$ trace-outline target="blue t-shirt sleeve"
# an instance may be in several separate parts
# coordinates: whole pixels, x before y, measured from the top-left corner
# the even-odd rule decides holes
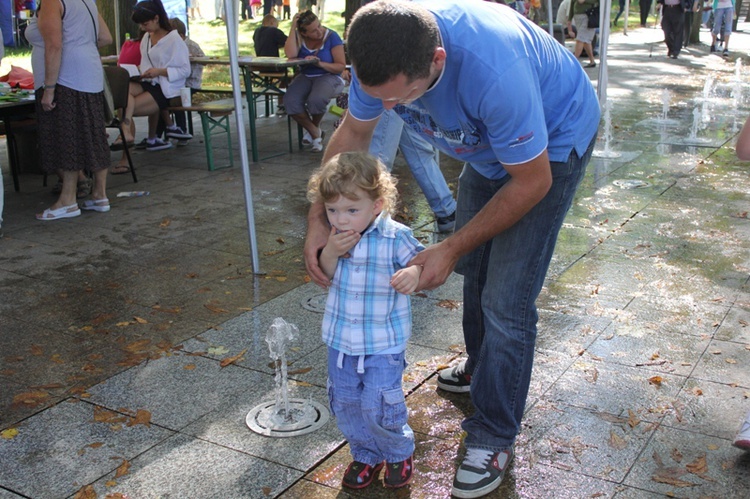
[[[381,101],[366,94],[361,88],[356,76],[356,72],[352,68],[351,75],[351,81],[349,93],[349,104],[348,113],[359,121],[368,121],[376,119],[381,115],[384,109]]]
[[[542,101],[538,78],[529,63],[528,59],[518,59],[513,63],[504,69],[500,75],[487,80],[481,92],[473,93],[483,102],[478,111],[481,122],[485,125],[491,148],[497,158],[502,164],[511,165],[528,162],[542,154],[548,145],[548,134],[544,106]],[[512,81],[504,76],[508,74],[513,74]]]

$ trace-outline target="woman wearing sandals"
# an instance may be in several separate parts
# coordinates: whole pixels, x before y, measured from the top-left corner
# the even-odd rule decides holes
[[[123,121],[125,137],[129,144],[134,142],[134,136],[128,136],[133,116],[148,116],[148,138],[143,140],[138,146],[150,151],[157,151],[171,148],[172,144],[157,137],[157,127],[160,117],[165,121],[167,137],[177,139],[192,139],[191,135],[175,125],[170,115],[166,110],[169,105],[169,99],[179,96],[191,71],[188,48],[176,30],[173,30],[161,0],[144,0],[135,5],[131,19],[138,24],[144,33],[140,43],[141,58],[140,71],[141,81],[130,83],[128,104]]]
[[[110,209],[106,193],[107,169],[111,160],[106,138],[104,116],[103,75],[98,47],[112,43],[112,36],[92,0],[43,0],[38,9],[36,22],[32,22],[26,30],[26,37],[32,46],[32,65],[34,77],[40,158],[42,169],[49,174],[62,170],[63,186],[58,199],[51,207],[36,215],[37,219],[46,221],[79,216],[82,209],[104,212]],[[76,201],[77,179],[80,170],[92,171],[94,179],[92,199],[84,201],[80,208]]]

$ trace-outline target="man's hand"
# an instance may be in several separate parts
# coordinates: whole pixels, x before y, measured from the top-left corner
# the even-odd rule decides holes
[[[411,260],[409,265],[414,266],[418,265],[423,267],[416,290],[433,289],[443,284],[451,274],[458,260],[459,256],[452,251],[449,244],[446,244],[448,240],[444,241],[429,247],[422,251]]]
[[[391,286],[399,293],[408,295],[415,291],[418,285],[421,272],[421,267],[415,265],[400,269],[396,272],[394,274],[391,279]]]
[[[325,246],[328,240],[329,228],[328,224],[323,220],[322,209],[320,211],[320,216],[313,212],[313,206],[308,222],[308,230],[305,242],[304,253],[306,268],[308,274],[314,283],[324,288],[330,287],[330,280],[320,268],[318,258],[319,253]]]

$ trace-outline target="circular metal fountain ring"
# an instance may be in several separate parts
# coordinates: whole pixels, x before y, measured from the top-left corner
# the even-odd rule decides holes
[[[315,401],[292,398],[288,400],[289,410],[292,417],[286,419],[278,415],[275,410],[275,401],[267,401],[254,407],[246,416],[246,424],[253,431],[264,436],[275,437],[289,437],[301,435],[317,430],[327,422],[330,416],[328,409]]]

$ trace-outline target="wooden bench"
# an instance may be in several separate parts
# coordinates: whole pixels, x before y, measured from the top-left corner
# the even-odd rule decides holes
[[[209,172],[219,168],[233,167],[233,156],[231,139],[230,124],[229,120],[235,109],[234,101],[231,99],[225,99],[199,103],[195,103],[190,106],[182,106],[179,98],[170,100],[169,112],[196,112],[200,115]],[[227,141],[227,150],[229,154],[229,164],[221,167],[215,167],[214,162],[211,137],[212,131],[216,128],[226,131]]]

